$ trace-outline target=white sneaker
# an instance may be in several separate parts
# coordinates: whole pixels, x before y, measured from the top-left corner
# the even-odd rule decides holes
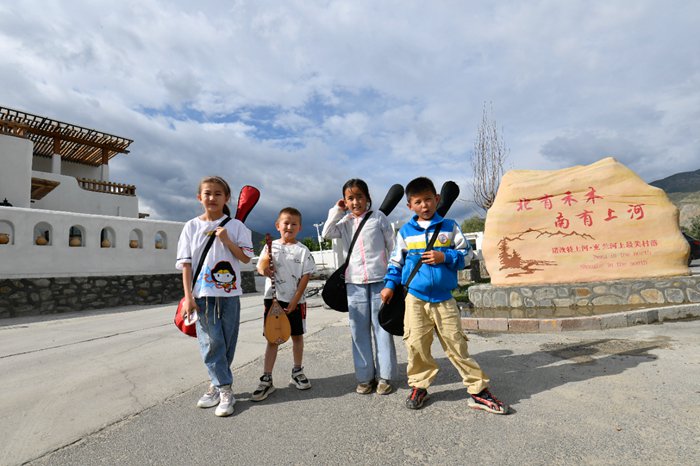
[[[292,371],[291,379],[290,383],[296,386],[297,389],[302,390],[311,389],[311,384],[305,375],[302,368]]]
[[[220,400],[220,395],[219,390],[217,387],[210,384],[208,391],[199,399],[197,403],[197,407],[202,408],[208,408],[213,407],[218,405]]]
[[[234,405],[236,401],[231,390],[230,385],[226,388],[221,387],[220,392],[220,401],[215,411],[215,415],[218,416],[223,417],[231,415],[234,411]]]
[[[251,397],[251,401],[257,402],[265,399],[276,390],[273,384],[272,379],[270,376],[263,375],[260,379],[260,382],[257,388],[253,393]]]

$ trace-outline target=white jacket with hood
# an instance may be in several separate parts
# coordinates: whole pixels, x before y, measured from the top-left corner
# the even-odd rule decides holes
[[[371,216],[361,230],[360,235],[353,248],[352,255],[345,274],[346,283],[363,284],[382,282],[387,271],[388,259],[394,245],[394,233],[386,216],[381,211],[373,210]],[[345,212],[338,205],[330,209],[321,235],[326,239],[338,239],[343,251],[343,258],[347,257],[347,253],[354,234],[357,228],[367,214],[367,211],[360,218]]]

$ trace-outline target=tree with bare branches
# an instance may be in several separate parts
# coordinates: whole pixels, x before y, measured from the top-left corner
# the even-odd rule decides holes
[[[486,212],[492,206],[504,171],[504,164],[507,158],[507,149],[495,121],[491,116],[493,112],[492,104],[488,107],[484,102],[482,114],[482,120],[478,128],[471,161],[473,172],[473,190],[474,202]]]

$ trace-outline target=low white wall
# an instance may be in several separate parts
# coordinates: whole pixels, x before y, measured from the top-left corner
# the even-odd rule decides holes
[[[6,135],[0,135],[0,203],[6,198],[14,207],[30,207],[31,182],[31,166],[33,145],[31,141],[18,137]]]
[[[0,244],[0,278],[16,278],[119,275],[177,273],[175,266],[177,242],[184,223],[81,214],[12,207],[0,207],[0,233],[7,233],[11,235],[9,244]],[[49,228],[51,244],[42,246],[35,244],[35,228],[39,223]],[[69,247],[69,231],[72,226],[79,226],[84,233],[82,247]],[[101,248],[101,231],[107,227],[114,240],[111,248]],[[160,232],[165,235],[166,243],[164,249],[155,249],[156,234]],[[141,236],[141,248],[129,248],[130,236]],[[131,232],[138,230],[140,235]]]
[[[331,250],[325,250],[323,251],[312,251],[312,256],[315,262],[317,270],[317,273],[321,274],[326,273],[330,274],[337,269],[338,265],[337,255]]]
[[[33,171],[31,176],[61,182],[58,186],[44,197],[33,204],[33,208],[40,209],[82,213],[89,214],[138,218],[138,198],[134,196],[125,196],[84,190],[78,184],[77,179],[71,176],[60,175],[41,171]]]

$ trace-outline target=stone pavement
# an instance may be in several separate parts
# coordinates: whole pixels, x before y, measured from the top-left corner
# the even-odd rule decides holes
[[[261,372],[261,351],[245,349],[252,341],[259,341],[259,320],[247,323],[236,358],[234,392],[238,400],[233,417],[217,419],[212,411],[195,408],[196,401],[206,387],[206,375],[192,342],[172,332],[168,323],[146,329],[113,329],[114,337],[96,339],[110,344],[92,348],[89,328],[81,325],[81,343],[43,334],[45,349],[31,349],[33,332],[42,332],[44,322],[0,327],[0,371],[5,374],[0,389],[11,396],[0,402],[3,444],[0,454],[1,464],[168,464],[406,464],[464,464],[468,462],[510,464],[696,464],[700,451],[698,446],[700,409],[700,321],[678,322],[597,331],[542,334],[489,333],[470,334],[470,351],[491,377],[494,393],[514,406],[511,416],[498,416],[468,409],[465,392],[457,374],[436,342],[432,348],[442,370],[430,391],[432,397],[421,411],[409,411],[403,405],[409,390],[402,376],[398,393],[385,396],[355,394],[349,333],[345,316],[317,307],[310,311],[309,323],[318,322],[306,339],[305,366],[314,388],[303,392],[287,385],[291,364],[291,347],[287,343],[280,352],[274,376],[278,391],[259,404],[248,401]],[[43,371],[66,364],[64,373],[52,372],[40,385],[41,390],[26,400],[11,390],[32,389],[30,373]],[[15,354],[8,354],[5,345],[8,336],[26,330]],[[78,423],[59,424],[42,413],[55,408],[64,420],[81,419]],[[78,378],[80,390],[74,394],[61,389],[66,380]],[[396,339],[401,374],[405,374],[405,351],[400,338]],[[50,443],[50,433],[72,430],[75,436]],[[147,311],[131,312],[122,322],[137,322]],[[57,354],[68,350],[75,363],[62,362]],[[113,370],[97,371],[96,366],[113,366]],[[109,396],[96,404],[91,400],[104,394]],[[84,319],[107,319],[106,314]],[[93,350],[80,354],[80,346]],[[170,349],[180,347],[177,358]],[[93,428],[79,430],[92,421]]]
[[[694,319],[700,318],[700,303],[657,306],[644,309],[638,309],[575,317],[529,318],[505,317],[462,317],[462,326],[466,330],[493,332],[562,332],[577,330],[604,330],[639,325]],[[498,315],[500,310],[495,310],[493,315]],[[508,316],[509,311],[502,312]]]

